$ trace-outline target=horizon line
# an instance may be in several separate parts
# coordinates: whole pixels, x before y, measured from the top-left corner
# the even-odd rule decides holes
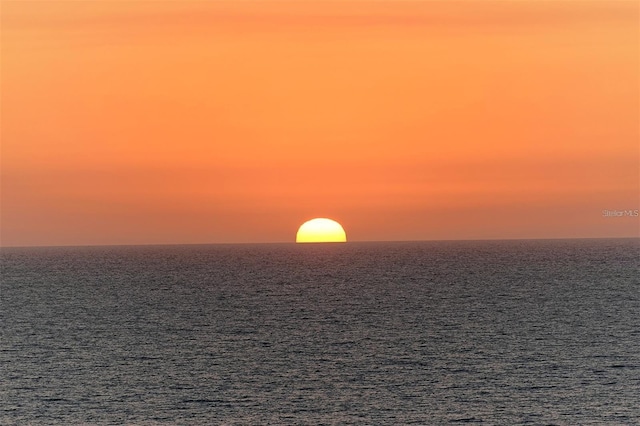
[[[117,244],[74,244],[52,245],[0,245],[0,250],[4,249],[25,248],[80,248],[103,247],[146,247],[169,246],[205,246],[228,245],[298,245],[310,245],[308,244],[301,244],[294,241],[273,241],[269,242],[216,242],[194,243],[149,243]],[[341,242],[340,245],[352,243],[404,243],[427,242],[455,242],[508,241],[549,241],[572,240],[621,240],[636,239],[640,240],[640,235],[636,236],[612,237],[558,237],[536,238],[474,238],[452,239],[435,239],[413,240],[361,240]],[[332,244],[321,242],[311,245],[324,244]]]

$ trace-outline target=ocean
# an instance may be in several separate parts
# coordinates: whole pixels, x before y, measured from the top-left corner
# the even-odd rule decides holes
[[[516,425],[621,425],[640,424],[640,239],[586,239],[570,240],[449,241],[324,244],[272,244],[3,248],[0,296],[0,425],[214,424],[241,425],[457,424]]]

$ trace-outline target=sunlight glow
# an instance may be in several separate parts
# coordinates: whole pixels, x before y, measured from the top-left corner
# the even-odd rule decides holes
[[[325,218],[315,218],[302,224],[298,230],[296,237],[296,242],[299,243],[335,242],[346,242],[346,234],[342,226],[337,222],[333,220]]]

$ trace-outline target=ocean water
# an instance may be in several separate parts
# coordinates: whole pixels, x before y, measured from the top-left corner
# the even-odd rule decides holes
[[[0,373],[0,425],[107,424],[256,424],[336,425],[351,424],[533,424],[537,425],[640,424],[640,239],[590,240],[358,243],[297,245],[290,244],[44,248],[6,248],[2,250]]]

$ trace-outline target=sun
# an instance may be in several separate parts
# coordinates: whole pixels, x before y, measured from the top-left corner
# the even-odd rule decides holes
[[[303,223],[297,231],[296,240],[297,243],[309,243],[332,242],[346,242],[346,234],[342,226],[337,222],[333,220],[325,218],[316,218]]]

